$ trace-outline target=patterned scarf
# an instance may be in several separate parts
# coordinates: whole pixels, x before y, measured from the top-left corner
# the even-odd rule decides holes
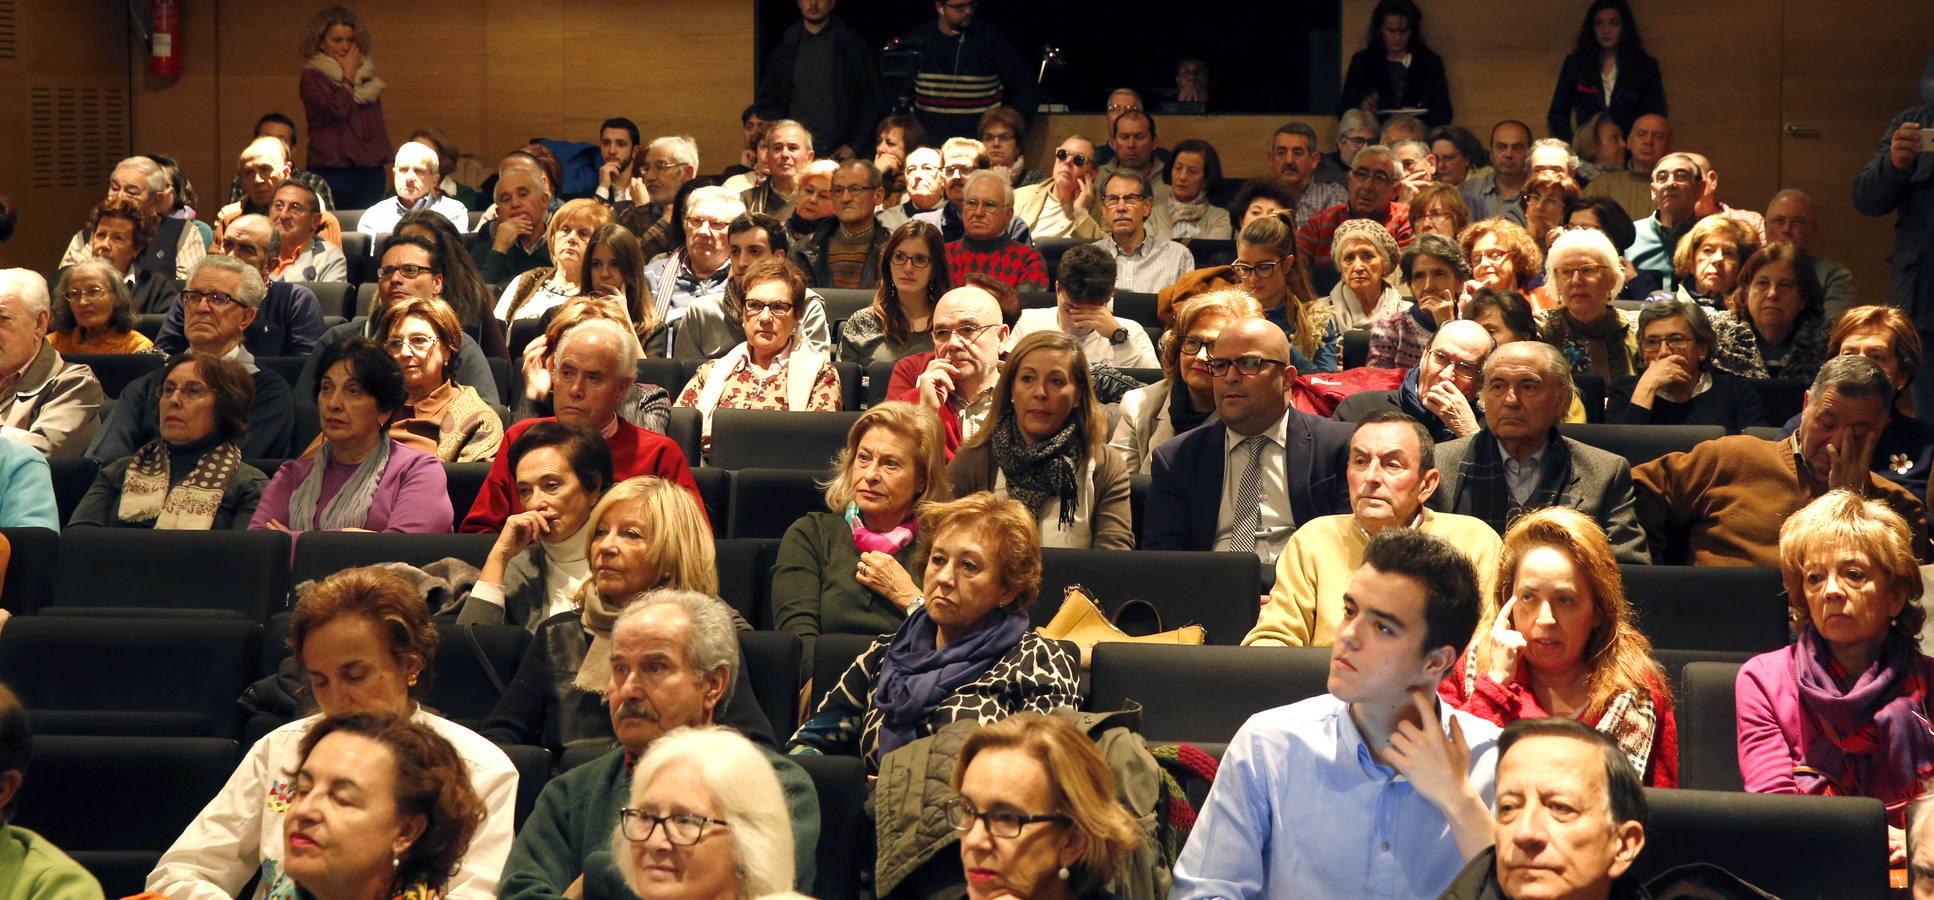
[[[233,443],[223,442],[200,454],[186,478],[171,488],[169,482],[171,471],[169,445],[158,437],[135,452],[127,469],[117,515],[120,521],[130,523],[153,523],[152,527],[163,530],[211,530],[229,482],[242,463],[242,453]]]
[[[942,701],[959,688],[980,678],[1016,645],[1030,626],[1027,614],[1013,607],[991,611],[978,629],[937,648],[937,627],[924,610],[914,613],[890,640],[874,690],[874,705],[882,714],[878,751],[880,757],[918,737],[917,729]]]
[[[844,517],[852,532],[856,549],[862,552],[880,552],[895,556],[911,543],[917,535],[917,520],[911,517],[895,528],[885,533],[872,532],[864,523],[856,502],[849,502]]]
[[[1575,319],[1566,309],[1560,308],[1551,313],[1545,324],[1542,339],[1559,347],[1571,364],[1574,372],[1598,374],[1610,383],[1633,376],[1633,362],[1626,343],[1628,326],[1616,308],[1609,308],[1597,322],[1587,324]]]
[[[324,475],[334,456],[330,442],[325,440],[317,453],[307,476],[289,497],[289,526],[296,530],[338,530],[364,527],[377,488],[390,456],[392,442],[385,431],[375,446],[356,468],[348,480],[317,516]]]
[[[1210,205],[1205,191],[1197,196],[1194,201],[1183,201],[1171,195],[1168,201],[1167,208],[1172,228],[1171,237],[1177,240],[1198,236],[1200,231],[1200,222],[1205,217]]]
[[[1502,534],[1519,515],[1528,511],[1559,504],[1562,500],[1561,491],[1570,479],[1571,462],[1569,449],[1554,426],[1550,431],[1540,459],[1541,471],[1536,487],[1526,503],[1520,505],[1511,498],[1502,449],[1489,429],[1481,430],[1473,439],[1470,457],[1463,463],[1458,498],[1453,498],[1454,503],[1465,497],[1469,498],[1468,514],[1483,519]]]
[[[1014,410],[1010,406],[997,425],[990,444],[996,464],[1005,477],[1008,495],[1025,506],[1038,518],[1049,499],[1060,499],[1059,521],[1063,528],[1073,527],[1077,497],[1076,462],[1082,451],[1080,422],[1072,415],[1055,434],[1031,446],[1021,436]]]
[[[1864,673],[1846,673],[1833,658],[1830,645],[1811,625],[1802,631],[1790,659],[1802,708],[1818,731],[1804,750],[1803,763],[1794,768],[1795,781],[1803,793],[1875,797],[1892,807],[1914,796],[1919,781],[1934,771],[1934,727],[1930,726],[1926,703],[1927,687],[1921,676],[1921,657],[1912,641],[1890,629],[1877,659]]]

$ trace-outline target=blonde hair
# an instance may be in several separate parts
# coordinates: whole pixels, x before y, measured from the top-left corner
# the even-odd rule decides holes
[[[966,772],[976,756],[989,750],[1014,749],[1028,754],[1040,764],[1056,800],[1056,811],[1069,817],[1073,828],[1086,838],[1085,849],[1078,863],[1070,868],[1069,884],[1076,895],[1084,895],[1109,882],[1142,841],[1138,826],[1117,798],[1115,779],[1093,740],[1060,716],[1025,712],[982,726],[967,737],[960,750],[952,778],[952,789],[959,792]]]
[[[1212,291],[1189,298],[1173,308],[1172,317],[1173,327],[1162,335],[1157,354],[1165,376],[1172,379],[1180,375],[1181,343],[1198,319],[1217,314],[1234,320],[1262,317],[1262,311],[1256,299],[1243,290],[1231,288]]]
[[[590,513],[583,531],[588,556],[598,524],[615,506],[635,502],[644,504],[652,529],[646,537],[647,564],[656,578],[645,590],[668,588],[698,592],[714,596],[719,595],[715,548],[709,522],[698,498],[682,486],[657,476],[638,476],[617,483],[606,492]],[[595,580],[587,580],[580,591],[596,590]]]
[[[1691,275],[1695,257],[1700,244],[1710,237],[1719,237],[1732,243],[1741,267],[1739,279],[1745,281],[1744,264],[1761,246],[1758,234],[1754,228],[1741,220],[1722,214],[1713,214],[1700,219],[1679,241],[1674,249],[1672,259],[1675,276],[1685,278]]]
[[[1820,496],[1786,519],[1780,530],[1779,554],[1783,580],[1792,616],[1797,625],[1810,625],[1810,613],[1804,592],[1804,570],[1809,557],[1836,549],[1845,549],[1866,556],[1869,565],[1886,573],[1886,586],[1902,593],[1905,605],[1889,625],[1908,639],[1916,641],[1927,615],[1922,605],[1923,586],[1918,563],[1910,547],[1911,529],[1905,519],[1882,500],[1870,499],[1841,488]]]
[[[305,60],[322,53],[322,43],[330,29],[337,26],[349,26],[353,32],[353,40],[360,52],[367,56],[371,51],[371,36],[365,25],[355,13],[341,6],[330,6],[319,11],[312,17],[298,44],[298,54]],[[353,73],[344,73],[353,79],[357,74]]]
[[[1006,355],[992,397],[987,426],[980,429],[963,447],[976,447],[990,444],[1000,422],[1013,408],[1012,392],[1022,364],[1029,354],[1042,350],[1063,352],[1069,355],[1070,378],[1076,390],[1076,396],[1070,412],[1071,417],[1081,417],[1083,459],[1095,459],[1106,449],[1108,426],[1107,416],[1096,394],[1091,373],[1080,344],[1071,335],[1058,331],[1037,331],[1024,336]]]
[[[746,900],[791,890],[795,877],[794,839],[785,795],[771,764],[757,747],[736,731],[720,726],[678,728],[652,741],[632,773],[625,806],[636,809],[658,775],[677,764],[694,768],[722,819],[730,823],[725,835],[730,838],[740,883],[737,897]],[[612,859],[627,885],[637,894],[644,894],[629,840],[621,825],[613,828],[609,843]]]
[[[913,441],[915,448],[912,461],[917,479],[925,485],[914,502],[951,500],[952,493],[941,423],[933,411],[917,404],[901,401],[888,401],[868,408],[850,428],[845,447],[835,456],[830,478],[822,484],[826,505],[832,512],[843,513],[854,500],[854,487],[850,474],[852,461],[864,436],[875,427],[882,428]]]

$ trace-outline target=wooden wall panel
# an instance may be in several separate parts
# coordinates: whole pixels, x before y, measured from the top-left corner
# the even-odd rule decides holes
[[[128,70],[120,62],[129,43],[125,7],[106,6],[100,15],[84,16],[52,3],[20,3],[16,8],[13,59],[0,58],[0,141],[0,192],[19,213],[15,236],[0,247],[0,267],[28,267],[48,274],[88,207],[101,198],[108,172],[78,172],[79,178],[60,178],[37,184],[34,148],[33,103],[35,88],[85,89],[94,96],[120,96],[116,109],[127,109]],[[81,158],[106,160],[106,166],[129,153],[124,121],[96,121],[88,123],[63,122],[84,134],[122,134],[115,146],[95,148]],[[77,52],[77,48],[91,48],[98,52]]]

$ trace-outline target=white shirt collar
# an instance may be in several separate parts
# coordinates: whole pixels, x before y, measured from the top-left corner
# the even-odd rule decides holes
[[[1267,438],[1278,446],[1286,449],[1288,410],[1283,413],[1271,428],[1259,435]],[[1225,426],[1225,454],[1232,452],[1246,437]]]

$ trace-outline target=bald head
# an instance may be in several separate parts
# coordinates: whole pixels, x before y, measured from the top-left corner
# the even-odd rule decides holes
[[[1419,363],[1419,390],[1424,391],[1441,381],[1447,381],[1469,400],[1476,400],[1481,366],[1496,346],[1494,340],[1483,326],[1472,320],[1461,319],[1443,323],[1429,345],[1429,351]]]
[[[263,273],[265,278],[269,275],[268,269],[273,259],[271,248],[273,237],[273,229],[268,217],[258,214],[244,214],[233,220],[224,228],[220,245],[217,249],[222,253],[239,259]]]
[[[1287,387],[1296,374],[1289,366],[1290,348],[1288,338],[1281,328],[1262,318],[1240,320],[1225,328],[1216,339],[1212,362],[1232,362],[1222,373],[1214,375],[1214,392],[1218,414],[1230,431],[1246,437],[1265,433],[1282,417],[1288,405]],[[1245,357],[1271,361],[1253,374],[1246,374],[1239,369]]]
[[[971,396],[992,383],[992,379],[998,375],[999,353],[1008,333],[997,298],[992,293],[977,287],[966,286],[947,291],[936,304],[931,320],[936,356],[956,369],[955,389]]]
[[[950,290],[942,296],[936,305],[934,315],[935,320],[951,320],[966,316],[971,317],[975,324],[984,325],[1001,321],[1001,314],[998,299],[991,293],[979,287],[964,286]]]
[[[273,198],[276,186],[292,172],[288,147],[278,138],[271,136],[260,136],[249,143],[240,155],[238,167],[244,193],[251,208],[266,210]]]
[[[393,182],[398,200],[407,208],[417,203],[430,194],[440,180],[440,161],[436,150],[421,142],[411,141],[400,146],[396,152],[393,164]]]
[[[1223,338],[1233,338],[1242,349],[1231,353],[1228,359],[1251,350],[1258,351],[1267,358],[1287,359],[1290,345],[1286,333],[1278,326],[1262,318],[1244,318],[1224,329],[1217,341],[1219,350],[1223,347]]]

